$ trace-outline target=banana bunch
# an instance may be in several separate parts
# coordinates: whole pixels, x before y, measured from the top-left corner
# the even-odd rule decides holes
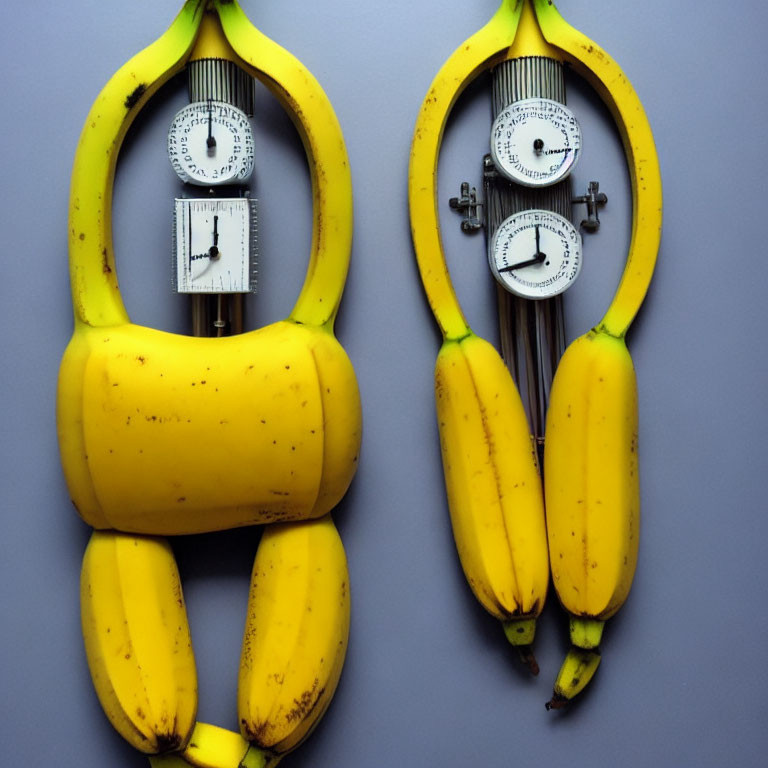
[[[638,96],[617,64],[597,45],[567,23],[550,0],[504,0],[491,20],[457,49],[435,77],[417,119],[410,157],[409,196],[414,249],[427,298],[444,338],[436,366],[436,401],[445,479],[454,536],[468,582],[481,604],[505,625],[508,636],[529,642],[535,617],[543,605],[549,568],[560,602],[570,614],[571,649],[557,677],[550,707],[560,706],[584,688],[599,665],[603,623],[619,609],[629,592],[636,564],[639,529],[639,494],[637,452],[638,415],[634,370],[624,338],[646,294],[658,252],[661,224],[661,181],[653,137]],[[532,447],[516,388],[497,353],[472,332],[453,289],[441,243],[437,197],[437,161],[446,121],[461,92],[479,74],[509,57],[547,54],[550,49],[589,81],[612,112],[624,142],[633,194],[633,229],[625,270],[613,300],[599,325],[569,346],[555,373],[546,423],[544,505]]]
[[[345,552],[329,513],[346,492],[356,468],[361,436],[360,398],[353,367],[332,331],[348,269],[352,226],[351,174],[340,126],[321,86],[299,61],[252,26],[234,0],[189,0],[165,34],[116,72],[94,103],[81,134],[72,171],[69,229],[70,273],[76,324],[59,372],[57,419],[62,464],[71,497],[82,518],[95,528],[83,560],[81,602],[86,652],[96,691],[108,718],[127,741],[151,757],[152,765],[266,768],[307,738],[330,703],[342,669],[349,626],[349,589]],[[131,324],[119,292],[111,235],[111,203],[116,161],[123,138],[142,106],[189,59],[206,13],[219,16],[214,27],[226,38],[237,64],[264,83],[293,117],[306,149],[312,176],[314,231],[306,279],[289,317],[265,328],[225,338],[191,338]],[[197,705],[195,664],[178,571],[168,541],[157,536],[203,532],[273,522],[262,535],[254,566],[239,686],[241,735],[195,721]]]
[[[320,519],[267,526],[262,534],[253,567],[238,684],[238,706],[241,735],[196,722],[197,688],[195,662],[179,575],[171,549],[164,539],[116,532],[94,531],[85,553],[81,581],[81,612],[87,659],[99,700],[113,726],[133,747],[152,756],[154,766],[194,765],[212,768],[243,765],[247,768],[271,767],[308,737],[326,710],[338,684],[346,652],[350,615],[349,576],[343,543],[329,515]]]

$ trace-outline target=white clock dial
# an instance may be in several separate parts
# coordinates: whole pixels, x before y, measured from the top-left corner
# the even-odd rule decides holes
[[[255,289],[255,259],[256,201],[245,198],[228,199],[176,199],[175,205],[174,247],[175,265],[174,283],[178,293],[246,293]]]
[[[203,186],[242,183],[250,177],[254,164],[254,147],[252,130],[247,114],[227,103],[209,100],[191,103],[178,112],[169,130],[168,139],[168,152],[171,163],[179,178],[186,183]]]
[[[578,276],[582,261],[582,243],[580,234],[567,219],[551,211],[533,209],[516,213],[504,220],[495,233],[489,248],[489,263],[495,278],[504,288],[514,294],[527,299],[545,299],[556,295],[566,290]]]
[[[515,183],[531,187],[543,187],[559,182],[568,176],[578,159],[581,148],[581,133],[579,125],[571,111],[560,102],[543,98],[532,98],[515,102],[504,109],[498,114],[493,124],[491,134],[491,154],[494,164],[502,174]]]

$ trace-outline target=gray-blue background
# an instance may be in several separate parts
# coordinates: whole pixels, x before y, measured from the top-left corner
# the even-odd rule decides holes
[[[415,117],[432,78],[453,49],[492,16],[498,1],[242,0],[251,21],[302,59],[324,86],[343,125],[355,181],[356,221],[353,261],[337,330],[355,365],[363,398],[365,429],[359,472],[336,517],[348,551],[353,592],[352,630],[347,662],[337,695],[321,726],[285,766],[352,768],[570,765],[601,766],[765,766],[768,627],[766,404],[766,162],[768,14],[762,2],[560,0],[561,13],[618,60],[644,102],[657,141],[665,190],[665,223],[659,264],[648,300],[629,338],[640,389],[643,523],[638,573],[629,601],[605,631],[603,666],[584,700],[563,715],[543,709],[566,646],[567,627],[551,594],[536,646],[543,673],[535,680],[521,674],[498,626],[474,601],[461,574],[449,528],[434,414],[431,372],[440,342],[415,269],[407,216],[407,159]],[[112,731],[92,690],[80,638],[78,592],[80,558],[90,532],[70,507],[59,465],[53,417],[57,366],[72,329],[66,244],[69,171],[81,126],[99,89],[120,65],[164,30],[181,5],[180,0],[29,2],[6,6],[2,26],[2,285],[0,609],[0,764],[11,766],[140,766],[148,764]],[[171,203],[180,188],[165,157],[165,134],[174,111],[186,102],[183,81],[177,79],[139,117],[121,155],[114,201],[116,253],[124,297],[134,321],[174,330],[185,327],[181,304],[167,289]],[[235,728],[237,669],[250,566],[259,531],[245,530],[176,541],[200,674],[200,720]],[[304,157],[293,127],[270,96],[259,92],[255,192],[261,200],[261,294],[251,307],[251,323],[261,325],[286,315],[301,284],[310,237],[310,194]],[[598,321],[620,274],[631,214],[621,146],[604,109],[585,86],[569,80],[569,102],[583,122],[586,146],[575,176],[578,189],[596,177],[609,196],[600,233],[587,239],[585,271],[568,299],[570,337]],[[457,289],[473,329],[495,340],[493,288],[484,270],[482,238],[463,237],[446,202],[465,177],[477,182],[490,119],[486,79],[460,101],[445,137],[440,179],[445,240]]]

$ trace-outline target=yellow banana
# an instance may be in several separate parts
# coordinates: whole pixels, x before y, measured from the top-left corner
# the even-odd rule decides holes
[[[147,754],[181,749],[187,744],[194,725],[197,705],[197,678],[184,601],[176,563],[166,540],[111,532],[94,531],[84,554],[81,581],[82,625],[88,662],[98,697],[106,714],[119,733],[136,748]]]
[[[435,375],[436,402],[446,486],[455,541],[465,575],[476,597],[488,612],[503,622],[508,637],[515,646],[528,646],[533,640],[536,618],[543,608],[548,582],[547,545],[541,484],[537,468],[535,449],[529,434],[525,413],[517,390],[501,357],[489,343],[473,334],[459,341],[445,340],[438,356]]]
[[[329,515],[317,520],[268,526],[263,533],[254,562],[238,684],[238,711],[243,737],[271,755],[279,756],[295,748],[312,730],[326,709],[336,688],[345,656],[349,626],[349,584],[346,557],[341,540]]]
[[[591,679],[596,671],[601,659],[599,651],[582,649],[574,647],[567,655],[556,678],[553,697],[546,705],[547,709],[559,709],[566,705],[572,698],[582,691]]]
[[[545,493],[553,584],[561,602],[570,614],[571,647],[557,680],[551,706],[560,705],[581,691],[597,669],[603,621],[613,615],[625,601],[632,583],[637,559],[640,508],[637,451],[638,420],[636,383],[632,361],[623,339],[646,294],[656,261],[661,234],[662,194],[658,160],[651,130],[636,92],[616,62],[599,46],[569,25],[548,0],[533,0],[542,34],[594,87],[613,114],[622,137],[629,168],[633,202],[633,228],[626,265],[614,298],[597,328],[571,343],[555,372],[547,418],[545,450]]]
[[[175,335],[137,326],[79,329],[61,368],[59,421],[64,466],[69,475],[72,498],[82,517],[92,525],[146,533],[176,534],[225,529],[243,525],[320,516],[330,510],[344,494],[355,470],[360,438],[360,402],[354,372],[346,354],[328,329],[282,322],[251,333],[219,339],[201,339]]]
[[[548,578],[548,562],[542,491],[531,434],[514,381],[497,352],[470,330],[452,286],[441,242],[437,208],[437,163],[443,132],[450,111],[464,88],[481,72],[504,58],[516,37],[522,5],[505,2],[488,24],[459,47],[444,64],[431,85],[418,116],[411,151],[409,175],[409,198],[413,241],[421,277],[432,311],[445,339],[436,366],[436,397],[445,479],[454,536],[464,571],[475,596],[490,613],[503,622],[509,642],[521,648],[523,659],[535,674],[539,669],[528,647],[534,636],[535,620],[544,605]]]
[[[110,207],[116,156],[125,133],[139,108],[159,86],[186,63],[204,15],[206,35],[211,35],[210,9],[190,0],[166,34],[122,67],[103,89],[86,121],[75,158],[70,199],[70,260],[75,322],[74,334],[61,363],[58,397],[58,429],[63,468],[73,502],[83,518],[94,527],[157,534],[179,534],[226,529],[243,525],[320,517],[338,503],[354,476],[361,436],[361,410],[354,370],[332,331],[350,259],[352,217],[351,180],[343,138],[333,110],[319,84],[293,56],[254,29],[235,1],[215,4],[224,33],[239,64],[273,90],[295,119],[306,146],[313,175],[314,234],[305,284],[289,318],[268,327],[226,339],[190,338],[130,324],[118,290],[111,240]]]
[[[634,575],[638,550],[640,502],[637,453],[638,419],[636,384],[632,361],[623,339],[611,336],[604,331],[591,331],[572,343],[561,360],[553,384],[547,418],[545,452],[545,491],[553,583],[562,604],[572,616],[570,634],[576,657],[582,657],[580,650],[598,647],[604,620],[610,618],[626,600]],[[590,676],[596,670],[596,664],[589,667]]]

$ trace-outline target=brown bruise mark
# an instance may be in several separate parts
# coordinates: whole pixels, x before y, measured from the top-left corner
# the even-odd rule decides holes
[[[138,103],[148,88],[144,83],[141,83],[128,95],[124,103],[127,110],[134,108]]]

